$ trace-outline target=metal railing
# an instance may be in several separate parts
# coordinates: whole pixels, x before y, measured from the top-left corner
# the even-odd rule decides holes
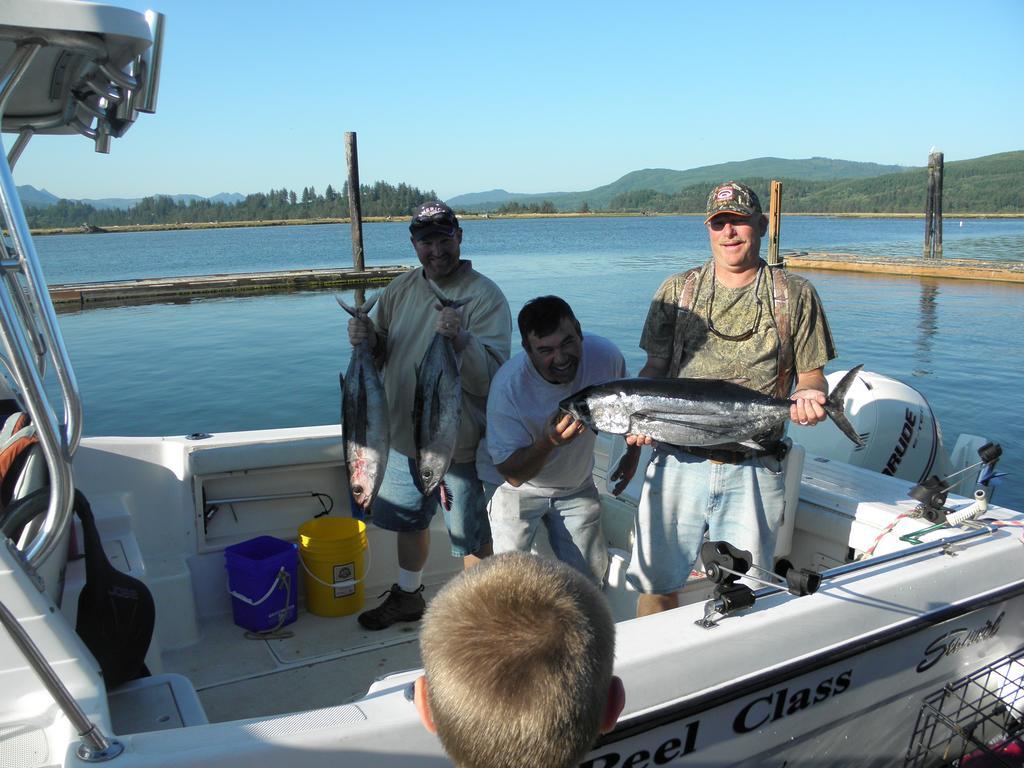
[[[7,61],[0,63],[0,124],[4,121],[8,104],[41,50],[52,45],[92,59],[80,71],[81,81],[66,89],[66,101],[55,114],[28,116],[16,127],[4,122],[4,129],[19,133],[10,154],[6,154],[0,140],[0,211],[7,234],[0,243],[0,331],[5,362],[36,429],[49,474],[50,497],[45,519],[32,540],[24,544],[24,554],[31,566],[38,566],[52,554],[71,518],[73,495],[71,461],[82,435],[82,401],[12,174],[12,167],[35,132],[65,125],[95,140],[96,151],[107,152],[110,138],[122,135],[141,111],[154,111],[163,25],[163,15],[148,13],[146,17],[153,45],[120,68],[112,63],[102,39],[95,34],[49,31],[43,36],[28,28]],[[51,362],[60,390],[64,419],[60,422],[45,390],[46,366]],[[6,35],[18,34],[7,27]]]
[[[82,740],[76,750],[77,757],[87,762],[101,762],[119,756],[125,748],[119,741],[107,738],[96,725],[92,723],[51,667],[34,643],[8,608],[0,601],[0,623],[7,631],[15,644],[72,725]]]

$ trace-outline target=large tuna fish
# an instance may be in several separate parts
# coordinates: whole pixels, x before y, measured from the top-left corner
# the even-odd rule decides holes
[[[443,480],[454,454],[461,412],[462,389],[457,358],[451,339],[436,332],[418,368],[413,417],[415,445],[417,450],[416,462],[417,484],[423,494],[429,496],[440,488],[442,505],[450,509],[451,499]],[[447,298],[433,282],[427,280],[442,306],[460,307],[471,299],[452,300]]]
[[[342,397],[342,421],[343,443],[350,491],[356,504],[365,511],[369,511],[382,482],[388,460],[390,440],[387,398],[368,341],[363,341],[353,349],[346,374],[340,378]],[[365,318],[376,301],[375,296],[357,309],[349,306],[336,297],[342,308],[354,317]]]
[[[681,446],[713,446],[737,443],[753,449],[764,448],[750,439],[770,430],[789,419],[792,401],[765,395],[729,381],[700,379],[635,378],[617,380],[586,388],[562,401],[560,407],[595,430],[616,434],[647,435],[660,442]],[[844,414],[844,401],[846,392],[863,366],[857,366],[846,374],[828,397],[824,409],[841,431],[858,446],[865,445]]]

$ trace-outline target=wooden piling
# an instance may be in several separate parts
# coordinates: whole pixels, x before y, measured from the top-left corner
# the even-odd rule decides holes
[[[361,271],[365,270],[362,228],[361,206],[356,132],[345,132],[346,157],[348,173],[348,197],[354,270]],[[365,292],[361,287],[356,289],[355,294],[356,306],[361,306],[365,301]]]
[[[772,179],[770,193],[769,230],[769,242],[767,264],[776,265],[780,264],[779,247],[779,241],[781,218],[781,204],[782,182]]]
[[[934,151],[929,154],[928,169],[928,185],[925,208],[925,224],[924,259],[941,258],[943,254],[942,239],[942,205],[944,158],[943,153]]]
[[[348,195],[349,211],[352,234],[353,268],[361,272],[364,268],[364,255],[361,223],[362,225],[356,132],[345,132],[346,157],[348,172]]]

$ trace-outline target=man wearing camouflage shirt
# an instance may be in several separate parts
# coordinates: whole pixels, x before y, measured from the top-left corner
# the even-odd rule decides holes
[[[738,380],[751,389],[792,399],[791,420],[807,426],[824,420],[827,385],[822,366],[836,354],[822,305],[813,287],[803,278],[770,268],[759,256],[761,239],[767,230],[767,219],[753,190],[744,184],[728,181],[714,188],[708,197],[705,221],[713,257],[704,266],[668,277],[653,298],[639,345],[649,354],[639,376]],[[754,564],[771,571],[776,534],[785,512],[783,461],[785,425],[753,440],[765,448],[759,451],[735,444],[707,449],[655,444],[635,522],[635,542],[626,580],[641,593],[637,612],[641,616],[673,608],[697,558],[706,528],[712,540],[723,540],[753,554]],[[627,478],[634,473],[640,445],[654,443],[649,436],[629,435],[630,449],[617,474]]]

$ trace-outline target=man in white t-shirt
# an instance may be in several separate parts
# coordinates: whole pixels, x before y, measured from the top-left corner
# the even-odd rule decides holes
[[[582,388],[625,376],[625,360],[615,344],[597,335],[584,335],[570,306],[558,296],[542,296],[527,303],[517,317],[524,350],[504,364],[493,378],[488,399],[486,435],[477,453],[478,474],[485,483],[496,488],[489,510],[495,552],[531,549],[541,521],[546,526],[551,547],[558,558],[601,583],[607,567],[607,550],[601,526],[599,494],[593,480],[593,453],[596,436],[584,424],[558,408],[559,402]]]

